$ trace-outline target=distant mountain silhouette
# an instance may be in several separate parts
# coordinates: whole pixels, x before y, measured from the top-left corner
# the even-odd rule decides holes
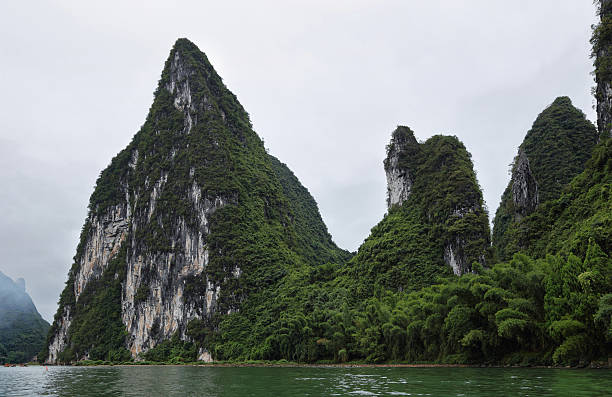
[[[29,361],[40,351],[44,343],[49,324],[39,314],[32,300],[25,290],[25,282],[21,277],[15,281],[0,272],[0,363],[13,363]]]

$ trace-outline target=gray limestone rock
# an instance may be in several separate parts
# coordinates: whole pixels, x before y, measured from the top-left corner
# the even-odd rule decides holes
[[[515,166],[512,173],[512,199],[518,214],[525,216],[529,214],[535,210],[539,202],[538,191],[538,186],[531,170],[528,157],[523,149],[519,149],[519,151]]]
[[[395,205],[401,205],[410,195],[414,181],[414,170],[411,170],[404,160],[406,156],[410,156],[414,150],[418,150],[418,143],[412,132],[408,127],[398,126],[393,135],[387,151],[387,157],[384,162],[384,166],[387,180],[387,206],[390,208]]]

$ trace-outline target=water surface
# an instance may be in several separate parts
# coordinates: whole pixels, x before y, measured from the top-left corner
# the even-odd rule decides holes
[[[213,397],[230,396],[390,396],[467,396],[474,397],[507,396],[612,396],[612,370],[466,368],[327,368],[211,367],[117,366],[113,367],[48,367],[48,372],[44,367],[0,368],[0,396],[209,396]]]

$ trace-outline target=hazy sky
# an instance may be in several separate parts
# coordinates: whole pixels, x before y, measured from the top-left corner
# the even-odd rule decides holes
[[[87,203],[98,174],[129,141],[144,121],[165,60],[176,38],[187,37],[203,50],[226,83],[250,114],[254,127],[272,153],[289,166],[317,200],[323,217],[337,244],[354,251],[385,212],[386,183],[382,163],[391,133],[397,124],[409,125],[421,141],[439,133],[459,136],[471,153],[491,216],[509,179],[507,171],[521,141],[537,115],[558,96],[565,95],[594,120],[589,36],[596,16],[591,0],[547,0],[261,1],[3,1],[0,5],[0,206],[0,270],[13,278],[25,277],[28,290],[43,317],[51,321],[76,248],[80,229],[86,216]]]

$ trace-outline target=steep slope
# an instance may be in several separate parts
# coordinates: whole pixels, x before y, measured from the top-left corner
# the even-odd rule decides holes
[[[489,240],[489,227],[481,191],[476,179],[469,153],[456,137],[434,136],[421,144],[417,142],[412,131],[407,127],[400,126],[393,133],[391,141],[387,149],[387,157],[384,163],[388,182],[388,214],[372,231],[351,262],[355,277],[362,279],[367,290],[376,285],[397,290],[408,290],[432,284],[438,276],[470,272],[473,261],[484,263],[487,255]]]
[[[101,174],[90,200],[89,211],[65,289],[48,340],[48,362],[60,362],[84,359],[123,360],[136,357],[174,336],[180,340],[186,339],[188,324],[195,320],[214,328],[225,315],[240,310],[252,294],[276,284],[293,269],[316,263],[344,260],[347,254],[336,247],[320,217],[316,204],[308,192],[285,166],[267,154],[262,141],[252,129],[248,115],[234,96],[224,85],[204,54],[188,39],[178,39],[166,63],[146,121],[127,148],[121,151]],[[205,350],[199,350],[199,359],[211,358]]]
[[[22,278],[14,282],[0,271],[0,364],[26,362],[32,359],[40,350],[44,346],[45,337],[50,325],[41,317],[30,297],[25,290],[25,283]]]
[[[291,236],[294,241],[294,246],[301,256],[305,259],[305,263],[318,265],[330,262],[342,263],[347,261],[351,256],[347,250],[341,250],[332,242],[332,238],[321,218],[316,201],[289,168],[273,156],[269,156],[271,166],[282,187],[287,203],[290,208],[290,216],[295,234]]]
[[[520,146],[512,168],[512,175],[495,215],[493,233],[493,243],[501,259],[507,259],[521,247],[509,247],[508,231],[515,228],[522,218],[532,213],[541,204],[559,197],[564,187],[583,170],[586,163],[598,138],[597,131],[581,111],[573,106],[569,98],[559,97],[539,115]]]
[[[594,71],[596,84],[595,93],[595,98],[597,102],[597,124],[600,135],[603,139],[611,136],[612,124],[612,0],[598,0],[599,6],[600,23],[595,26],[591,40],[592,48],[592,56],[594,59]]]

